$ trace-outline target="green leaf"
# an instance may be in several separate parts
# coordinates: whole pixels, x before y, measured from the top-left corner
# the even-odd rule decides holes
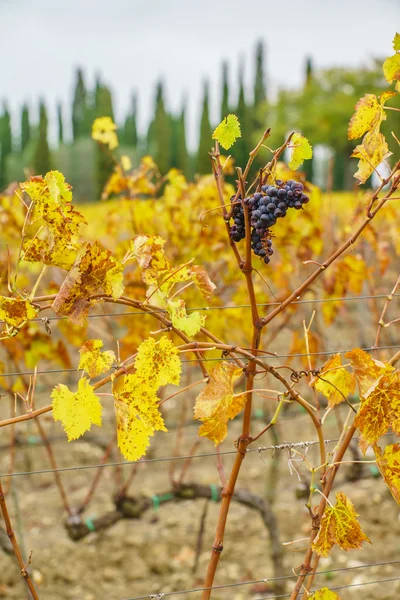
[[[305,159],[311,159],[313,155],[312,148],[307,138],[298,133],[294,133],[291,140],[291,145],[295,146],[293,147],[292,155],[291,160],[288,165],[291,170],[297,170],[303,163]]]
[[[396,52],[400,50],[400,34],[398,33],[396,33],[393,40],[393,48]]]
[[[229,149],[233,145],[237,138],[241,137],[240,123],[236,115],[231,114],[226,117],[223,120],[216,128],[213,133],[212,138],[217,140],[221,146],[225,149]]]

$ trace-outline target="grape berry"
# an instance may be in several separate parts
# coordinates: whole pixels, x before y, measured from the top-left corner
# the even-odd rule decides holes
[[[249,207],[249,215],[251,227],[251,244],[254,254],[262,258],[267,265],[270,261],[270,257],[273,253],[270,228],[276,223],[278,218],[282,218],[286,215],[289,208],[301,209],[303,205],[309,202],[309,197],[304,193],[304,187],[301,183],[291,180],[284,182],[277,180],[275,185],[263,185],[260,191],[244,199],[243,204]],[[240,196],[233,207],[232,215],[234,223],[230,228],[230,236],[233,241],[238,242],[246,237],[244,210]],[[235,199],[234,195],[231,200]]]

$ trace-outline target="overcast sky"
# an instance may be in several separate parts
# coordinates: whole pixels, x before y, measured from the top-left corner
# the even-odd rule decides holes
[[[17,122],[20,106],[26,100],[35,109],[39,95],[44,97],[52,116],[57,100],[63,101],[67,118],[74,81],[74,68],[83,66],[88,84],[92,85],[96,73],[101,72],[104,81],[112,87],[117,118],[121,119],[128,106],[132,89],[139,92],[139,124],[143,132],[152,111],[155,80],[161,77],[165,80],[169,107],[178,109],[185,94],[189,97],[188,119],[190,127],[189,135],[191,143],[197,137],[202,81],[207,77],[211,84],[212,117],[215,121],[219,115],[221,61],[228,59],[231,70],[232,88],[235,92],[239,57],[245,61],[245,77],[249,92],[252,86],[255,41],[263,38],[267,47],[267,74],[270,91],[280,85],[297,86],[303,79],[305,56],[312,55],[316,67],[366,64],[372,56],[389,56],[395,30],[400,28],[400,0],[112,0],[0,0],[0,98],[7,98]]]

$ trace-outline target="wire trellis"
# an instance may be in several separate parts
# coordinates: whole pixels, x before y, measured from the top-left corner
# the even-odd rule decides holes
[[[243,582],[238,582],[227,584],[223,584],[206,588],[204,587],[193,588],[185,590],[181,590],[170,592],[162,592],[140,596],[125,598],[121,600],[147,600],[152,599],[157,600],[168,596],[202,592],[208,590],[216,590],[241,587],[242,586],[252,585],[275,582],[292,579],[297,579],[297,575],[292,574],[278,577],[251,580]],[[398,564],[400,564],[400,560],[388,561],[377,563],[373,563],[320,571],[315,572],[316,576],[348,571]],[[400,580],[400,577],[389,578],[367,582],[362,582],[358,584],[349,584],[340,586],[330,587],[332,591],[349,587],[353,587],[378,583]],[[292,594],[283,594],[276,596],[268,596],[259,600],[272,600],[276,598],[281,598],[288,597]]]

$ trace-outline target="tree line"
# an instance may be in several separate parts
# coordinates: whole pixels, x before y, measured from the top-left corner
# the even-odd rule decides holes
[[[243,133],[235,148],[236,164],[243,165],[263,129],[272,127],[272,135],[268,142],[271,147],[278,146],[290,129],[299,130],[312,141],[314,146],[320,144],[328,148],[331,155],[331,186],[338,190],[349,188],[352,184],[352,164],[349,159],[352,149],[347,142],[346,128],[356,102],[364,94],[373,90],[378,94],[385,89],[379,59],[360,69],[336,68],[315,70],[310,57],[305,63],[302,85],[296,89],[282,88],[271,99],[266,82],[264,42],[260,41],[256,44],[253,88],[250,100],[246,97],[244,81],[244,64],[240,65],[238,76],[238,94],[235,102],[230,91],[228,62],[222,63],[220,120],[232,112],[238,116]],[[72,142],[66,143],[64,138],[65,122],[61,102],[57,106],[58,148],[50,149],[48,141],[48,116],[44,100],[39,101],[39,123],[33,126],[28,105],[24,104],[21,111],[19,140],[13,135],[9,108],[5,102],[0,117],[0,190],[13,180],[23,179],[27,172],[43,174],[51,168],[59,168],[80,192],[81,198],[88,200],[98,197],[112,167],[112,160],[90,140],[92,122],[98,116],[109,116],[114,119],[113,99],[111,89],[98,78],[93,91],[87,88],[82,70],[78,68],[72,102]],[[186,103],[176,115],[168,109],[163,81],[156,83],[153,117],[144,136],[138,134],[138,95],[134,94],[125,120],[119,127],[118,133],[122,151],[130,157],[135,166],[144,154],[151,154],[163,174],[173,167],[181,170],[188,178],[210,172],[209,152],[213,127],[210,117],[210,91],[208,82],[204,81],[198,148],[194,154],[188,151],[186,139]],[[315,178],[315,161],[307,161],[306,176],[312,182]]]

